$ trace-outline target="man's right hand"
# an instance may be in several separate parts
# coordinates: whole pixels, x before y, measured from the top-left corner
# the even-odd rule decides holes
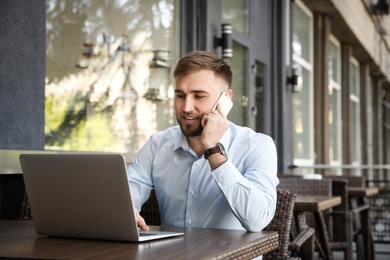
[[[138,210],[134,207],[134,211],[136,219],[137,224],[140,229],[144,231],[148,231],[149,229],[149,227],[147,226],[145,221],[143,217],[139,214]]]

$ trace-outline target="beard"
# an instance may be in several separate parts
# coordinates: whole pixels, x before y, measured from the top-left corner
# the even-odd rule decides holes
[[[200,123],[197,125],[193,125],[186,124],[180,121],[178,117],[176,116],[177,121],[183,134],[187,137],[194,137],[199,136],[202,134],[203,128],[202,124]],[[203,117],[202,117],[199,122],[201,122]]]

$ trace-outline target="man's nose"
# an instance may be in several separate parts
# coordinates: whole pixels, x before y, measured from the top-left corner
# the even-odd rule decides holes
[[[192,98],[186,97],[184,101],[183,110],[183,111],[188,112],[192,111],[193,109],[194,111],[194,103]]]

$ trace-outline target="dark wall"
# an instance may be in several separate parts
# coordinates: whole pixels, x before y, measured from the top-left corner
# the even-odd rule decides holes
[[[40,150],[44,148],[44,123],[45,59],[45,1],[39,0],[0,0],[0,149],[15,149]]]

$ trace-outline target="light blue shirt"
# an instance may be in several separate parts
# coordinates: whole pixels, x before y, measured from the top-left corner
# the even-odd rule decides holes
[[[274,142],[269,136],[255,132],[249,128],[238,126],[230,122],[230,127],[223,136],[220,141],[227,151],[228,161],[216,169],[212,171],[208,162],[203,156],[199,157],[189,146],[185,137],[177,125],[160,132],[154,133],[130,164],[128,170],[128,175],[134,206],[139,210],[148,198],[153,187],[156,193],[163,225],[169,226],[232,229],[244,229],[255,232],[260,231],[272,220],[275,212],[277,195],[276,188],[279,182],[277,175],[277,156]]]

